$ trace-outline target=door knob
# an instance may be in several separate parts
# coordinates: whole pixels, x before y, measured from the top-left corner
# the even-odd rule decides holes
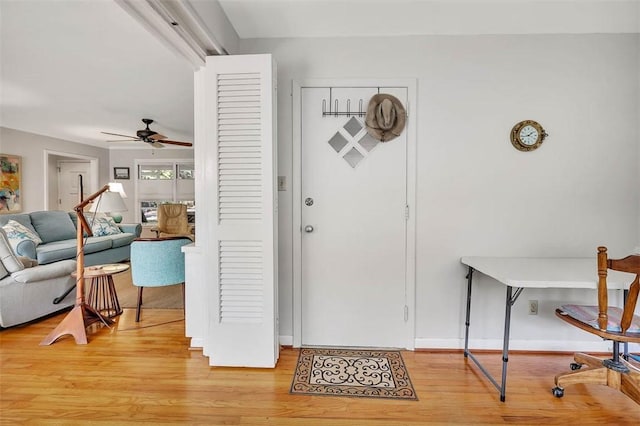
[[[304,231],[308,233],[309,233],[313,232],[314,228],[312,227],[314,226],[308,225],[304,227]]]

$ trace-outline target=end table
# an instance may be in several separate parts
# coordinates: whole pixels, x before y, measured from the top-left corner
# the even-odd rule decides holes
[[[119,315],[123,312],[119,304],[115,287],[112,276],[130,269],[130,265],[126,264],[105,264],[86,267],[84,270],[84,279],[91,279],[89,290],[86,302],[106,318],[112,318]],[[75,272],[71,274],[75,278],[77,275]]]

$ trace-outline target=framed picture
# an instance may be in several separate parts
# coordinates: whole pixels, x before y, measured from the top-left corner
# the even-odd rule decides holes
[[[22,195],[21,190],[21,157],[16,155],[0,154],[0,214],[14,213],[21,212],[21,199]]]
[[[130,178],[130,168],[128,167],[114,167],[114,179],[129,180]]]

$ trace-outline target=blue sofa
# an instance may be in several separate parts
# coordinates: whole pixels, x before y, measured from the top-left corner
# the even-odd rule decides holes
[[[25,240],[18,243],[14,250],[18,256],[22,256],[37,260],[39,265],[43,265],[67,259],[76,259],[76,234],[77,218],[75,212],[53,211],[40,211],[31,213],[0,215],[0,227],[13,220],[23,225],[38,236],[43,242],[37,245],[31,240]],[[93,236],[86,239],[84,251],[84,260],[85,266],[121,262],[129,259],[131,242],[141,234],[142,228],[140,224],[119,224],[118,226],[122,232],[117,234],[101,236]]]
[[[77,219],[75,214],[59,211],[43,211],[24,214],[0,215],[0,327],[5,328],[34,320],[72,306],[75,302],[75,291],[71,292],[56,305],[52,300],[62,295],[73,286],[75,281],[70,274],[76,270],[76,227]],[[121,262],[129,259],[131,242],[141,234],[142,228],[140,224],[124,224],[118,226],[122,232],[111,235],[86,237],[85,254],[85,266],[100,264]],[[43,242],[38,244],[29,239],[22,240],[13,247],[3,228],[11,219],[25,227]],[[30,259],[37,259],[37,263]]]

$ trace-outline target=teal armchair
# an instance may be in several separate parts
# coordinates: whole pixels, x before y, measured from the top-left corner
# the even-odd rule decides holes
[[[182,246],[192,243],[192,240],[186,237],[164,237],[162,238],[137,238],[131,244],[131,254],[130,258],[132,281],[133,285],[138,287],[138,297],[136,315],[136,322],[139,322],[142,304],[143,287],[156,287],[183,284],[183,298],[184,296],[185,268],[184,254],[181,250]]]

